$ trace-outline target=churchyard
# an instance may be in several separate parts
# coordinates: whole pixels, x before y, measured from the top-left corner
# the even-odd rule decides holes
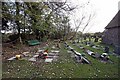
[[[100,56],[103,52],[104,54],[104,47],[109,45],[102,44],[99,42],[95,43],[95,41],[93,47],[92,47],[89,45],[87,45],[84,43],[85,41],[77,43],[78,42],[73,43],[72,41],[60,42],[59,47],[55,44],[58,44],[57,42],[53,41],[52,41],[48,43],[45,43],[45,45],[41,47],[36,45],[37,46],[29,46],[31,47],[35,47],[36,51],[32,51],[30,52],[27,50],[20,54],[19,53],[15,55],[19,55],[22,57],[19,59],[15,59],[16,56],[14,55],[7,57],[3,60],[2,70],[2,74],[3,78],[117,78],[118,76],[119,64],[119,56],[113,53],[113,47],[111,46],[109,46],[110,48],[108,56],[109,56],[109,60],[104,60],[100,58]],[[47,49],[48,49],[48,54],[46,58],[44,59],[40,57],[38,57],[41,52]],[[89,54],[90,51],[96,54],[99,54],[98,57],[94,57]],[[78,56],[82,57],[80,58],[80,60]],[[86,49],[86,53],[85,51]]]
[[[106,22],[107,19],[108,15],[99,16],[100,19],[96,19],[99,14],[101,14],[95,10],[102,11],[99,9],[93,7],[95,6],[91,4],[92,2],[91,0],[87,0],[83,1],[75,0],[79,2],[76,4],[71,0],[73,2],[69,2],[69,0],[60,0],[58,2],[49,0],[39,0],[34,0],[30,2],[26,0],[2,0],[1,3],[1,26],[0,35],[1,39],[0,49],[1,53],[0,57],[1,65],[0,71],[2,79],[12,80],[25,79],[27,78],[28,80],[32,79],[34,80],[36,79],[41,80],[41,79],[45,80],[49,79],[68,78],[96,78],[101,80],[103,78],[111,78],[118,79],[119,77],[120,63],[119,58],[120,60],[120,44],[118,36],[118,29],[116,29],[120,26],[116,24],[118,23],[117,17],[113,18],[113,21],[109,24]],[[105,25],[101,25],[103,22],[105,22]],[[102,20],[102,22],[97,22],[97,21]],[[103,5],[103,1],[99,1],[102,3]],[[115,12],[110,8],[111,11]],[[106,27],[107,23],[109,26]],[[106,12],[102,12],[103,14]],[[108,4],[110,3],[105,3]]]

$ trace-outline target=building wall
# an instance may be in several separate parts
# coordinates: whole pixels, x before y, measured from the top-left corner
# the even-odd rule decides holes
[[[115,53],[120,55],[120,27],[116,28],[114,28],[106,29],[103,33],[103,38],[102,39],[103,43],[110,44],[114,45],[115,49]]]
[[[113,46],[118,45],[119,45],[118,32],[118,28],[109,28],[111,29],[106,29],[103,34],[103,43],[115,45]]]

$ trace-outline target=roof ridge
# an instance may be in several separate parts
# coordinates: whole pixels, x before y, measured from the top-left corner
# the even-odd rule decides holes
[[[120,9],[115,16],[113,18],[108,24],[105,28],[106,29],[117,27],[117,26],[120,27],[120,24],[117,22],[120,21]]]

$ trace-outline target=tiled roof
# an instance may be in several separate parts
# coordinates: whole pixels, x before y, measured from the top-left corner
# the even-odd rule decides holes
[[[120,27],[120,9],[117,14],[115,16],[105,28],[106,29],[118,27]]]

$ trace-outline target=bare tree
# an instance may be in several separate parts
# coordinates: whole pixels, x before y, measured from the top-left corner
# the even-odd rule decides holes
[[[74,19],[75,33],[72,37],[73,40],[75,38],[77,33],[80,28],[82,29],[81,32],[83,33],[92,20],[94,18],[95,14],[95,12],[92,12],[88,14],[86,14],[84,10],[85,10],[86,5],[83,5],[83,7],[82,5],[80,9],[82,9],[81,16],[78,17],[77,15],[78,18],[76,19],[77,18],[72,18]],[[88,7],[89,4],[87,3],[91,3],[89,1],[86,3]],[[78,41],[79,43],[79,39],[78,37]],[[76,17],[76,15],[73,16]],[[88,13],[88,12],[87,11],[87,13]],[[80,37],[80,36],[79,35],[79,37]]]

